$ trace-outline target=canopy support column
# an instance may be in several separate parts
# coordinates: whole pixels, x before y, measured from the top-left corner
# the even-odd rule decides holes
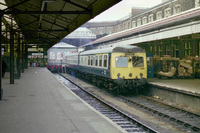
[[[25,45],[25,68],[28,69],[28,47],[29,46]]]
[[[20,59],[20,55],[21,57],[20,52],[20,40],[21,42],[20,37],[20,33],[18,33],[18,42],[17,55],[17,74],[20,79],[21,73],[21,71],[20,66],[21,68]]]
[[[21,67],[22,69],[22,73],[24,73],[24,42],[22,42],[22,49],[21,53],[22,61]]]
[[[2,100],[2,94],[3,96],[2,91],[3,93],[2,86],[2,75],[1,77],[2,73],[2,53],[1,55],[2,51],[2,33],[1,35],[2,31],[2,15],[0,15],[0,36],[1,34],[0,39],[0,100]]]
[[[14,32],[11,27],[10,38],[10,84],[14,84]]]

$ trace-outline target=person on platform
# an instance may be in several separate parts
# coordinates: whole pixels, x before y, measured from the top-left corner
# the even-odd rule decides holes
[[[2,77],[4,77],[7,67],[8,67],[4,60],[2,60]]]

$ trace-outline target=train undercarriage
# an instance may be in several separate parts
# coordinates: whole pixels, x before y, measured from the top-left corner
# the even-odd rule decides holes
[[[110,79],[96,75],[82,72],[77,70],[67,69],[67,73],[73,76],[78,77],[82,79],[87,80],[89,82],[94,84],[102,89],[104,89],[110,92],[117,94],[135,93],[138,93],[138,89],[139,90],[145,87],[147,83],[146,79],[138,79],[132,80],[134,79],[127,79],[129,80],[118,78],[120,79]]]

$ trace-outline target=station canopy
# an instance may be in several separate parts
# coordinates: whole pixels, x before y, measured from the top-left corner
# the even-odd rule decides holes
[[[58,42],[63,38],[82,25],[102,12],[122,0],[0,0],[1,16],[3,16],[3,27],[7,24],[11,25],[10,31],[14,29],[15,34],[19,34],[25,39],[27,44],[42,44],[42,46],[47,45],[52,46]]]
[[[73,48],[74,47],[75,49],[75,46],[68,44],[64,42],[60,42],[51,47],[55,48],[59,48],[57,47],[62,48]]]
[[[81,39],[85,38],[88,39],[96,39],[96,35],[91,32],[92,31],[85,27],[81,27],[77,29],[64,38],[65,39],[74,39],[72,38],[76,39],[78,38]]]

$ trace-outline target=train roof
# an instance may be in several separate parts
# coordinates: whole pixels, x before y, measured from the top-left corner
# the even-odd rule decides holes
[[[125,46],[119,46],[106,48],[100,49],[91,50],[85,51],[79,54],[82,55],[96,54],[107,53],[120,53],[118,52],[123,53],[134,53],[145,52],[145,50],[137,46],[132,46],[129,45]]]

